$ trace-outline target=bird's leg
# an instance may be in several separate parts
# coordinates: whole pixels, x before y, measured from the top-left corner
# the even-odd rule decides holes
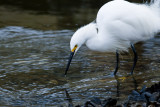
[[[116,65],[114,73],[115,76],[117,72],[119,67],[119,54],[117,49],[116,54]]]
[[[138,58],[135,48],[133,44],[131,44],[131,48],[134,54],[134,58],[133,63],[134,61],[133,66],[131,71],[131,75],[133,75],[133,72],[136,65],[136,63],[138,59]]]
[[[131,77],[132,77],[135,88],[135,91],[138,91],[137,87],[138,87],[137,81],[136,80],[134,76],[132,74]]]
[[[120,87],[119,89],[120,85],[119,77],[115,75],[116,76],[114,76],[117,82],[117,91],[116,95],[119,99],[120,93],[120,89],[119,91]]]

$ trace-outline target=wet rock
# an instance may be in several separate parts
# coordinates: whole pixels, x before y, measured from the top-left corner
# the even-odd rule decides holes
[[[111,107],[116,106],[117,100],[115,99],[110,98],[105,101],[105,105],[102,107]]]
[[[115,99],[109,98],[103,101],[102,101],[98,98],[94,97],[96,98],[91,99],[91,101],[87,101],[84,105],[84,107],[116,107],[117,100]],[[120,106],[119,105],[119,107],[120,107]]]
[[[92,99],[91,102],[92,102],[98,105],[102,105],[101,100],[98,98],[96,97]]]
[[[134,89],[130,95],[129,95],[127,100],[122,104],[120,105],[115,105],[117,104],[117,100],[115,99],[109,98],[103,101],[102,101],[98,98],[97,97],[93,98],[89,101],[85,102],[84,106],[75,106],[78,107],[160,107],[160,81],[159,83],[151,86],[152,87],[146,88],[146,86],[143,87],[139,92],[135,90]]]
[[[159,92],[155,92],[150,96],[149,101],[151,102],[158,101],[158,100],[160,97],[160,93]]]
[[[127,107],[133,107],[131,106],[135,107],[139,107],[137,106],[142,107],[160,107],[159,98],[160,100],[160,83],[158,84],[153,85],[149,88],[145,88],[144,86],[140,92],[138,92],[134,90],[132,91],[131,95],[129,95],[128,99],[125,103],[124,106]]]

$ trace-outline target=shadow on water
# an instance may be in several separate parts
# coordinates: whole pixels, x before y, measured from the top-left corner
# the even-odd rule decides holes
[[[62,0],[39,0],[41,1],[34,0],[30,2],[26,0],[17,1],[9,0],[1,0],[0,3],[0,93],[0,106],[7,106],[11,105],[24,106],[40,105],[53,106],[59,105],[68,106],[68,104],[75,105],[81,105],[88,100],[94,97],[98,97],[102,99],[105,99],[109,97],[114,97],[119,99],[119,103],[126,98],[126,97],[133,89],[140,90],[144,85],[149,86],[159,81],[160,81],[159,74],[160,62],[159,58],[160,48],[160,40],[159,35],[155,38],[142,43],[137,44],[136,47],[139,57],[139,59],[135,69],[134,76],[128,76],[131,70],[131,67],[133,63],[133,56],[132,52],[126,53],[122,53],[120,56],[120,66],[117,78],[110,75],[114,71],[115,63],[115,54],[111,53],[102,53],[90,51],[84,45],[73,59],[70,69],[66,78],[64,76],[64,71],[68,60],[69,52],[69,43],[71,36],[77,28],[94,20],[99,7],[107,1],[103,0],[86,0],[70,1],[70,2]]]

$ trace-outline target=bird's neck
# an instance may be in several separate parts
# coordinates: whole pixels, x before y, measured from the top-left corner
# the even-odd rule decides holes
[[[78,39],[80,40],[79,41],[83,42],[81,44],[85,43],[87,47],[91,50],[105,52],[106,50],[110,50],[107,48],[109,48],[108,46],[112,44],[110,42],[113,42],[110,40],[108,40],[108,42],[103,42],[106,41],[106,38],[102,38],[104,37],[100,36],[105,34],[101,34],[104,32],[100,32],[97,27],[96,23],[93,23],[93,22],[79,29],[80,31],[78,32],[81,32],[81,35],[84,35],[82,39],[82,37]],[[108,36],[103,36],[106,37]]]
[[[100,48],[101,46],[101,42],[99,37],[98,36],[98,32],[99,34],[98,29],[96,23],[93,23],[93,22],[89,24],[83,27],[83,28],[85,31],[84,30],[85,40],[86,40],[85,42],[86,46],[91,50],[98,51],[100,51],[96,49],[102,49]]]
[[[105,34],[98,29],[95,23],[90,23],[92,24],[87,25],[84,27],[85,29],[86,30],[84,36],[85,34],[85,39],[86,41],[84,42],[86,45],[90,50],[103,52],[110,51],[110,52],[115,51],[115,49],[111,47],[113,46],[111,45],[115,45],[111,42],[113,42],[113,40],[109,38],[109,34],[110,35],[106,30]]]
[[[83,27],[83,31],[81,32],[85,33],[81,35],[85,35],[83,39],[86,41],[84,42],[88,41],[88,40],[93,38],[97,36],[98,32],[97,30],[97,26],[95,22],[94,24],[93,22]]]
[[[102,43],[99,38],[98,36],[92,36],[94,37],[90,38],[86,41],[86,45],[90,50],[97,51],[101,51],[100,48],[101,50]]]

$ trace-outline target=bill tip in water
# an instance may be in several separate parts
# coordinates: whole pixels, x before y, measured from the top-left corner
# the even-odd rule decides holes
[[[65,78],[67,75],[67,69],[64,74]]]
[[[65,76],[66,77],[68,69],[69,68],[67,68],[64,74]]]

